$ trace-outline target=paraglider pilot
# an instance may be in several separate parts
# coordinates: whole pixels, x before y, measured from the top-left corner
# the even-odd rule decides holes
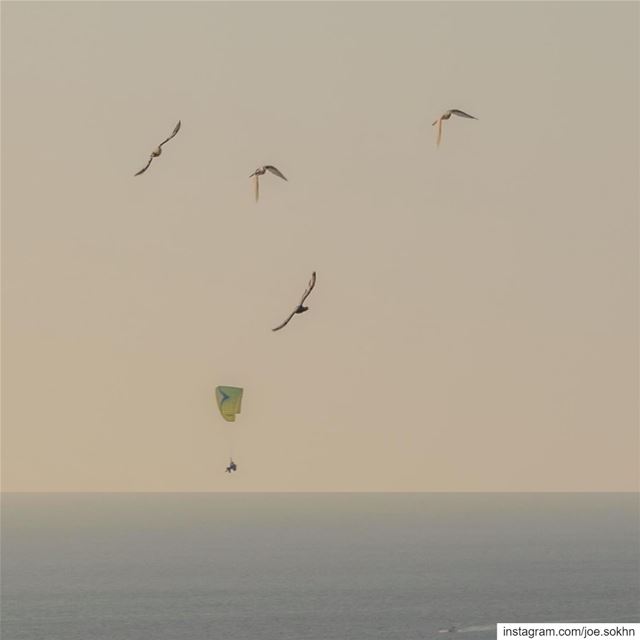
[[[233,460],[234,459],[230,459],[230,463],[229,466],[226,467],[226,473],[230,473],[235,471],[237,470],[237,466]]]

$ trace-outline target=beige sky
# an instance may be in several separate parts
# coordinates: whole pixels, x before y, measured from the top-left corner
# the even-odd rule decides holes
[[[636,490],[638,486],[638,342],[639,8],[637,3],[2,3],[3,489],[13,491],[425,491]],[[243,412],[234,426],[224,423],[214,404],[214,387],[220,383],[245,387]],[[270,332],[294,307],[313,270],[319,275],[307,312],[279,333]],[[264,177],[259,205],[254,204],[248,174],[264,162],[277,165],[290,180]],[[478,121],[453,118],[445,124],[443,144],[436,151],[431,121],[452,106],[478,116]],[[132,177],[180,118],[183,128],[145,175]],[[232,428],[238,474],[224,474]]]

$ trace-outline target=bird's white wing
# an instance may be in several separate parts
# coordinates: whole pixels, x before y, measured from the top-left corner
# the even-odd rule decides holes
[[[287,181],[287,179],[275,166],[269,165],[265,165],[265,169],[266,169],[275,175],[283,179],[283,180]]]
[[[302,305],[313,289],[315,285],[316,281],[316,272],[314,271],[311,278],[308,286],[307,289],[303,295],[301,301],[300,300],[300,305]]]
[[[277,327],[272,329],[274,332],[279,330],[286,326],[290,321],[295,314],[297,309],[296,307],[296,310],[292,311],[291,313],[284,322]]]
[[[443,121],[441,117],[438,122],[437,141],[437,146],[439,146],[442,138],[442,133]]]
[[[159,145],[160,147],[170,140],[177,134],[180,129],[181,125],[181,121],[178,121],[178,122],[171,135],[167,138]]]
[[[457,109],[452,109],[451,108],[450,113],[454,114],[460,117],[463,117],[473,119],[477,119],[476,117]]]
[[[145,167],[136,173],[135,172],[134,177],[140,175],[146,171],[150,165],[153,159],[153,156],[150,156],[149,160]]]

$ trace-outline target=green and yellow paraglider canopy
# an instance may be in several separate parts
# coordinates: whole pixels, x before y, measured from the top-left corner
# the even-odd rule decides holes
[[[241,411],[241,404],[243,392],[242,388],[226,386],[219,386],[215,389],[217,404],[221,414],[226,421],[235,421],[236,417]]]

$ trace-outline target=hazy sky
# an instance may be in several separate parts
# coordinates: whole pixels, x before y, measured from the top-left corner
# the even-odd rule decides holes
[[[16,491],[349,490],[357,491],[632,490],[638,489],[638,344],[639,7],[637,3],[250,3],[30,3],[2,2],[3,488]],[[234,426],[224,422],[215,407],[214,387],[221,384],[244,386],[243,412]],[[307,312],[277,334],[271,331],[296,304],[314,269],[319,276]],[[475,114],[479,121],[451,118],[438,151],[431,121],[452,106]],[[278,165],[290,182],[266,175],[256,206],[248,175],[264,162]],[[132,177],[180,118],[183,128],[143,176]],[[238,474],[225,475],[232,429]]]

